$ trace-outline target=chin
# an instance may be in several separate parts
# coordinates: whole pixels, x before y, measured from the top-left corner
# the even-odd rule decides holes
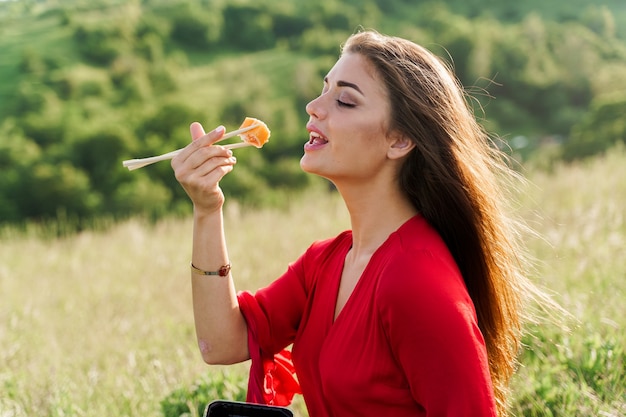
[[[305,154],[300,161],[300,166],[303,172],[315,175],[325,179],[331,182],[334,182],[332,178],[336,178],[336,172],[332,169],[333,167],[326,162],[328,161],[322,161],[313,157],[310,155]]]
[[[302,157],[300,161],[300,166],[303,171],[307,173],[314,174],[318,174],[314,168],[314,165],[310,159],[310,157],[305,153]]]

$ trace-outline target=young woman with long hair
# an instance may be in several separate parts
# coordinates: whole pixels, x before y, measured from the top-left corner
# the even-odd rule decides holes
[[[350,214],[351,229],[329,239],[317,241],[277,279],[255,293],[235,291],[224,234],[220,179],[237,164],[231,152],[214,144],[224,133],[222,126],[206,134],[198,123],[191,124],[192,143],[171,162],[177,177],[194,204],[192,271],[193,306],[199,347],[207,364],[227,364],[252,359],[248,400],[278,404],[288,403],[293,393],[301,391],[311,417],[338,416],[506,416],[508,382],[515,369],[520,344],[523,297],[535,289],[524,277],[524,253],[519,229],[508,212],[505,182],[515,175],[474,117],[460,84],[448,66],[427,49],[407,40],[364,30],[349,37],[337,62],[325,78],[321,94],[307,105],[309,135],[300,164],[304,171],[329,179],[341,195]],[[292,378],[291,357],[280,353],[292,343],[297,384]]]

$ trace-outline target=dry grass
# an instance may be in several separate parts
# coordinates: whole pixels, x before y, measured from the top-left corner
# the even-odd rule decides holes
[[[26,416],[35,413],[48,416],[144,416],[159,415],[159,402],[174,389],[190,384],[208,371],[196,348],[189,283],[191,220],[166,220],[155,226],[136,220],[117,225],[107,232],[86,232],[64,239],[41,238],[35,233],[24,234],[5,231],[0,242],[0,293],[2,297],[0,308],[0,364],[0,416]],[[288,263],[307,247],[314,238],[332,236],[348,225],[339,200],[320,195],[296,203],[290,210],[249,212],[235,205],[228,206],[226,215],[233,267],[239,289],[254,290],[282,272]]]
[[[206,374],[219,370],[204,365],[196,348],[191,307],[188,265],[190,250],[191,222],[187,219],[163,221],[154,226],[138,220],[121,223],[104,232],[87,232],[61,239],[43,238],[35,233],[18,233],[7,229],[0,234],[0,408],[0,416],[160,416],[159,402],[176,388],[188,386]],[[603,342],[610,339],[617,347],[617,354],[626,350],[625,313],[626,271],[625,256],[626,152],[618,149],[605,158],[574,166],[557,166],[552,174],[535,171],[528,174],[534,186],[526,191],[522,205],[523,215],[545,238],[529,240],[531,251],[540,260],[537,279],[556,292],[556,298],[580,321],[568,335],[551,326],[535,328],[536,338],[530,340],[532,354],[525,355],[525,364],[514,384],[518,414],[543,415],[550,394],[541,387],[579,391],[586,394],[568,400],[574,405],[562,406],[560,415],[582,415],[572,409],[597,415],[616,416],[625,414],[624,362],[615,362],[616,369],[604,369],[605,363],[598,362],[596,370],[577,368],[577,358],[590,360],[590,349],[599,354],[610,354]],[[250,211],[232,204],[227,207],[226,216],[232,263],[238,289],[256,289],[283,272],[288,262],[296,258],[315,239],[331,236],[348,227],[347,215],[336,195],[318,193],[293,202],[288,210]],[[604,372],[613,385],[604,392],[590,391],[583,372]],[[556,366],[554,373],[547,375],[542,363]],[[245,373],[246,364],[233,370]],[[528,392],[529,380],[536,384]]]

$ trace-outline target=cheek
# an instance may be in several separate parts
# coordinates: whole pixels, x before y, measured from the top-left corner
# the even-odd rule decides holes
[[[341,153],[342,161],[349,165],[355,166],[353,165],[368,169],[373,169],[372,164],[377,165],[383,162],[386,158],[386,149],[384,145],[385,139],[378,133],[372,132],[363,134],[358,137],[354,137],[350,142],[348,149]]]
[[[360,135],[360,139],[359,141],[361,145],[366,147],[373,151],[379,151],[385,149],[387,142],[385,132],[381,123],[374,123],[370,122],[366,123],[359,129]]]

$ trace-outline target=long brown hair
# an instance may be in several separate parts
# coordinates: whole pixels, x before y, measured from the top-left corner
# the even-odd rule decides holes
[[[415,142],[416,146],[403,164],[399,179],[401,187],[417,209],[441,235],[458,264],[477,312],[478,323],[486,342],[491,376],[499,415],[507,415],[508,382],[515,370],[521,335],[522,294],[525,287],[530,285],[523,275],[523,262],[518,226],[508,217],[503,179],[514,175],[502,155],[478,123],[468,103],[464,90],[450,68],[440,59],[423,47],[404,39],[386,36],[370,30],[352,35],[344,46],[343,53],[359,53],[372,64],[388,91],[391,104],[390,131],[400,132]]]

